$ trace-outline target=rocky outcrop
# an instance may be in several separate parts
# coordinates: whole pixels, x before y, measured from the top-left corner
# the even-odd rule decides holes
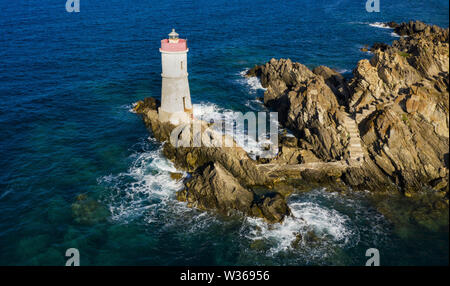
[[[325,161],[333,161],[340,160],[346,157],[345,147],[348,143],[348,133],[341,127],[345,116],[341,110],[339,102],[346,102],[348,95],[348,90],[343,78],[335,72],[325,67],[321,67],[315,70],[316,74],[300,63],[293,63],[288,59],[277,60],[273,59],[264,65],[255,67],[248,72],[248,76],[259,75],[263,87],[268,88],[263,97],[265,105],[279,112],[279,121],[294,132],[299,141],[297,145],[303,149],[310,150],[318,158]]]
[[[285,216],[291,214],[283,196],[278,193],[269,193],[262,196],[257,196],[254,192],[243,187],[233,175],[220,164],[211,162],[200,168],[194,173],[192,178],[186,184],[186,189],[178,192],[177,196],[179,200],[188,202],[188,206],[198,208],[204,210],[214,209],[224,214],[229,215],[237,211],[255,217],[261,217],[272,223],[282,221]]]
[[[401,36],[415,36],[419,35],[422,38],[427,37],[429,41],[430,38],[437,39],[441,42],[448,42],[448,29],[443,29],[436,25],[427,25],[426,23],[419,21],[410,21],[406,23],[387,22],[386,25],[394,29],[395,33]]]
[[[417,21],[395,25],[395,32],[404,37],[394,42],[391,47],[375,50],[371,61],[363,60],[359,62],[354,72],[355,76],[350,83],[352,94],[349,108],[357,113],[371,109],[362,119],[359,124],[362,139],[374,163],[409,195],[423,189],[424,185],[440,190],[442,186],[448,191],[447,177],[448,173],[449,131],[449,99],[448,84],[449,60],[448,29],[443,29]]]
[[[134,110],[143,117],[144,122],[155,138],[164,143],[163,150],[164,155],[174,163],[176,167],[192,173],[191,177],[185,182],[185,189],[177,193],[177,198],[182,201],[187,201],[189,206],[204,210],[213,209],[227,215],[238,212],[251,216],[260,217],[269,222],[281,222],[290,211],[283,196],[275,191],[271,191],[261,195],[256,195],[250,187],[259,185],[270,184],[275,180],[256,167],[258,162],[251,159],[240,146],[226,147],[216,147],[205,144],[196,148],[192,141],[197,137],[193,134],[186,140],[190,142],[179,141],[174,144],[171,140],[171,134],[175,129],[194,128],[191,124],[175,126],[169,123],[159,121],[157,111],[159,103],[156,99],[147,98],[137,103]],[[208,135],[208,139],[212,141],[223,135],[214,132],[207,123],[196,120],[192,124],[198,124],[200,133]],[[233,140],[228,138],[222,140]]]
[[[350,83],[351,93],[350,107],[352,111],[357,111],[372,103],[376,103],[391,96],[396,97],[403,94],[410,94],[416,92],[418,86],[432,87],[437,84],[448,78],[449,63],[448,44],[448,29],[442,29],[436,26],[428,26],[420,22],[409,22],[411,23],[398,25],[396,31],[399,29],[399,34],[407,36],[393,42],[392,46],[378,44],[374,45],[372,49],[374,55],[370,60],[361,60],[357,65],[354,71],[354,77]],[[426,29],[419,28],[425,25]],[[442,89],[447,89],[444,85]],[[416,30],[420,32],[413,32]]]
[[[390,188],[397,185],[408,197],[429,188],[448,198],[449,114],[449,57],[448,30],[416,21],[402,24],[388,23],[402,37],[391,45],[376,43],[371,49],[373,56],[370,60],[360,60],[353,72],[354,77],[348,82],[336,72],[326,67],[318,67],[311,71],[304,65],[283,59],[278,60],[272,59],[267,63],[249,70],[248,76],[259,76],[262,84],[267,90],[264,95],[264,102],[268,107],[287,115],[281,121],[287,128],[291,129],[298,139],[298,147],[309,151],[323,161],[329,161],[349,158],[344,151],[353,149],[353,153],[363,154],[364,160],[360,166],[348,168],[341,178],[350,185],[371,189]],[[347,114],[354,119],[355,125],[345,115]],[[290,150],[290,153],[297,154],[301,151]],[[361,150],[356,148],[360,140]]]
[[[180,169],[186,170],[192,174],[185,182],[185,189],[178,192],[177,198],[190,206],[205,210],[213,209],[227,215],[238,213],[263,218],[269,222],[280,222],[291,213],[284,198],[292,191],[285,183],[292,179],[313,182],[321,184],[335,184],[340,188],[344,183],[349,186],[373,191],[373,193],[400,190],[407,196],[415,196],[423,192],[439,198],[440,202],[448,207],[449,143],[449,57],[448,30],[418,22],[398,24],[388,23],[402,37],[391,45],[376,43],[369,49],[373,54],[372,59],[359,61],[349,81],[337,72],[325,66],[319,66],[312,70],[299,63],[294,63],[288,59],[272,59],[264,65],[256,66],[248,71],[247,76],[258,76],[266,89],[263,101],[268,108],[279,112],[279,122],[294,134],[279,134],[279,151],[277,157],[252,160],[240,146],[226,147],[214,147],[211,142],[233,140],[213,131],[206,122],[195,121],[200,127],[197,131],[190,125],[175,126],[159,121],[157,111],[159,102],[151,97],[139,102],[135,108],[157,140],[164,142],[163,153]],[[196,132],[205,134],[209,143],[194,148],[192,142],[196,136]],[[187,139],[180,136],[172,143],[170,136],[173,130],[187,130],[190,135]]]

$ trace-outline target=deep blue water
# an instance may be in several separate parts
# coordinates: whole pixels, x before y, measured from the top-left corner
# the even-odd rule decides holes
[[[417,1],[381,0],[381,13],[366,13],[364,1],[269,1],[261,0],[243,1],[227,0],[205,1],[81,0],[81,12],[69,14],[65,10],[65,1],[34,0],[28,1],[0,1],[0,265],[44,264],[63,265],[65,249],[72,247],[80,249],[82,265],[232,265],[236,264],[301,265],[322,264],[345,265],[363,265],[365,250],[371,247],[379,248],[383,265],[448,264],[448,230],[424,229],[409,223],[399,227],[384,217],[362,196],[342,196],[319,189],[290,197],[290,205],[296,215],[305,218],[303,222],[290,219],[283,225],[270,227],[259,221],[240,217],[226,218],[189,209],[184,204],[176,202],[174,194],[182,185],[171,179],[168,172],[175,170],[161,155],[160,145],[151,139],[142,122],[130,109],[133,103],[148,96],[158,97],[160,92],[160,65],[159,42],[173,27],[187,40],[190,50],[188,56],[192,101],[209,114],[230,110],[246,111],[261,109],[253,100],[263,92],[242,77],[241,71],[273,58],[290,58],[308,66],[327,65],[350,76],[358,60],[370,56],[359,51],[359,47],[376,42],[392,42],[395,38],[391,30],[368,25],[374,22],[419,20],[448,27],[448,1]],[[323,239],[318,245],[306,245],[300,249],[290,247],[296,232],[306,234],[312,230]],[[92,203],[92,213],[78,216],[72,206],[80,194],[85,194]]]

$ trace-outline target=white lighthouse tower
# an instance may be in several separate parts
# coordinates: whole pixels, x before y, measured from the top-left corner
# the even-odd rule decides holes
[[[172,124],[177,125],[189,121],[193,116],[188,79],[187,66],[187,53],[188,51],[186,39],[179,39],[178,35],[173,28],[168,39],[161,40],[161,48],[160,48],[162,63],[162,75],[161,106],[158,111],[160,121],[165,122],[170,121]]]

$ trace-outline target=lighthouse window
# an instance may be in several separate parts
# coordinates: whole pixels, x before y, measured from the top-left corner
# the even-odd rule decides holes
[[[183,70],[183,61],[181,61],[181,70]]]

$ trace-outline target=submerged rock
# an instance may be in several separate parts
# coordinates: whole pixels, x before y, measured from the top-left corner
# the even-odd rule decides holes
[[[75,222],[79,224],[94,224],[100,222],[105,221],[108,215],[108,212],[106,208],[94,199],[90,198],[85,194],[81,194],[76,197],[76,202],[72,204],[72,215]]]

